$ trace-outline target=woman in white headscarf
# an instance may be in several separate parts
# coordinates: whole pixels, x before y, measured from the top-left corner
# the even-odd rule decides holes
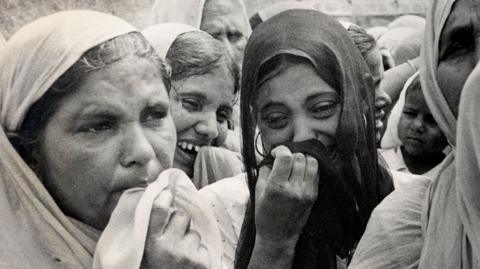
[[[227,121],[231,119],[234,104],[237,98],[239,88],[238,81],[239,73],[236,64],[221,43],[205,32],[188,25],[175,23],[166,23],[149,27],[142,32],[159,54],[170,67],[172,84],[170,95],[171,110],[177,131],[177,142],[173,166],[182,170],[191,177],[195,185],[199,189],[218,180],[242,173],[243,165],[239,154],[224,148],[219,147],[224,144],[227,134]]]
[[[181,171],[171,170],[160,173],[171,166],[176,138],[174,126],[169,111],[168,92],[170,84],[161,60],[138,30],[117,17],[93,11],[67,11],[44,17],[25,26],[11,37],[0,57],[0,149],[2,153],[0,160],[0,267],[5,268],[141,268],[221,268],[221,255],[216,254],[221,247],[220,235],[215,226],[213,216],[196,193],[194,186]]]
[[[458,0],[438,0],[433,2],[428,14],[425,41],[423,47],[423,58],[425,65],[421,70],[422,87],[426,101],[434,117],[453,149],[439,166],[439,171],[433,178],[432,182],[415,181],[407,188],[393,192],[373,212],[365,233],[359,244],[350,268],[478,268],[480,259],[478,255],[480,248],[478,230],[477,180],[473,180],[469,173],[475,170],[471,162],[461,163],[465,158],[455,160],[455,156],[471,156],[475,151],[467,135],[463,138],[472,128],[460,123],[458,133],[463,136],[457,138],[457,120],[460,95],[466,80],[480,58],[478,42],[479,16],[478,1]],[[456,141],[461,141],[461,147],[456,148]],[[466,165],[473,169],[459,170]]]

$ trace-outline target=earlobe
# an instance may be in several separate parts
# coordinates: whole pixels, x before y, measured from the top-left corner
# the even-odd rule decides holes
[[[369,87],[373,87],[374,83],[373,78],[373,76],[369,73],[368,72],[363,75],[363,80],[367,83],[365,84]]]

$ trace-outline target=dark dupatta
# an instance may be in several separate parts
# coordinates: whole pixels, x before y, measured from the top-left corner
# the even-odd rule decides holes
[[[255,200],[255,188],[259,166],[255,160],[254,140],[256,121],[252,106],[258,86],[258,73],[264,63],[281,54],[289,54],[307,59],[316,69],[319,75],[330,85],[339,92],[342,102],[342,109],[337,130],[336,141],[337,158],[332,162],[337,169],[338,175],[354,203],[347,211],[355,211],[355,216],[348,217],[350,224],[337,219],[319,219],[313,212],[322,212],[322,208],[326,210],[324,216],[340,216],[344,213],[334,209],[326,209],[319,201],[326,197],[319,198],[313,207],[311,215],[298,241],[292,268],[336,268],[336,257],[348,258],[362,234],[372,210],[385,196],[393,190],[393,184],[391,178],[385,170],[378,165],[375,143],[373,110],[374,106],[374,93],[370,81],[363,76],[369,71],[358,50],[349,38],[348,33],[339,23],[329,16],[315,10],[289,10],[275,16],[256,27],[247,45],[244,56],[242,80],[241,109],[243,140],[243,152],[250,193],[250,199],[242,229],[236,257],[235,269],[243,269],[248,267],[255,241],[255,222],[254,218]],[[335,239],[321,232],[329,229],[321,229],[331,224],[340,224]],[[320,186],[319,197],[323,190],[333,188]],[[322,204],[335,204],[335,201],[323,201]],[[319,167],[326,167],[326,163],[319,163]],[[327,182],[322,179],[320,184]]]

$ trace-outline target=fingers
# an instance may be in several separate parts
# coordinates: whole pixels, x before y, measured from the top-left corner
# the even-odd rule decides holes
[[[296,153],[294,154],[293,155],[293,166],[291,175],[289,179],[290,183],[295,184],[299,184],[303,185],[306,167],[306,158],[304,154],[300,153]]]
[[[185,236],[184,241],[187,247],[189,247],[192,251],[196,252],[199,251],[200,246],[201,238],[200,234],[196,231],[194,230],[190,230]]]
[[[150,221],[148,231],[148,236],[153,237],[157,237],[161,236],[164,232],[165,225],[165,221],[169,216],[169,208],[171,208],[173,200],[173,196],[169,190],[163,190],[153,203],[152,210],[150,217]]]
[[[189,229],[190,223],[190,217],[184,213],[180,211],[177,211],[173,212],[169,221],[165,229],[164,237],[165,236],[170,236],[174,238],[174,239],[181,240],[185,235]]]
[[[293,156],[291,152],[287,147],[283,146],[279,146],[274,148],[271,153],[275,160],[270,174],[269,179],[272,179],[281,184],[282,183],[288,182],[293,166]]]
[[[310,156],[306,156],[306,168],[304,180],[305,185],[305,189],[308,191],[311,196],[310,198],[314,200],[317,198],[318,192],[319,177],[318,174],[318,161],[314,158]]]

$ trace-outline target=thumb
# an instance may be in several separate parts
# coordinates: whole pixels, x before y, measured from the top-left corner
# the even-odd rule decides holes
[[[150,221],[147,236],[151,238],[157,238],[161,236],[164,232],[167,224],[170,218],[170,216],[173,211],[172,205],[173,197],[169,189],[167,189],[162,191],[159,195],[154,201],[150,217]]]

